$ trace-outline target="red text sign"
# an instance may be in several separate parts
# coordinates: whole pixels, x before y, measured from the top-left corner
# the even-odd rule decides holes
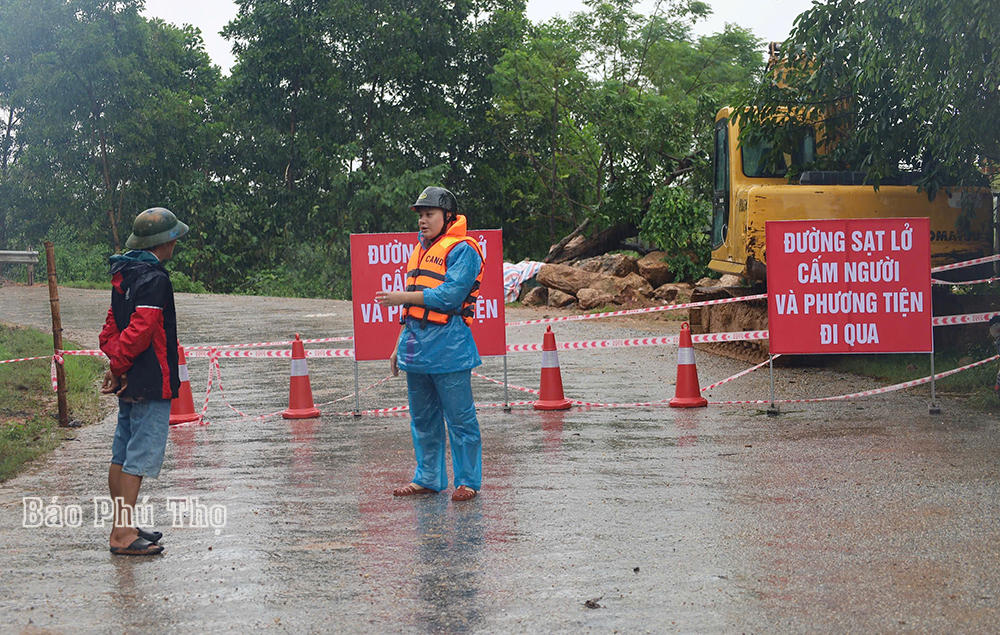
[[[929,218],[892,218],[887,219],[864,219],[772,221],[766,223],[766,242],[770,351],[774,354],[932,352]]]
[[[406,282],[406,269],[409,258],[416,246],[416,232],[380,234],[352,234],[350,238],[353,316],[355,345],[355,358],[360,361],[388,359],[395,347],[401,327],[399,323],[402,307],[381,307],[375,301],[376,291],[404,291]],[[504,355],[506,351],[506,339],[504,305],[502,230],[468,231],[469,236],[478,242],[485,256],[483,278],[472,329],[479,353],[483,356]]]

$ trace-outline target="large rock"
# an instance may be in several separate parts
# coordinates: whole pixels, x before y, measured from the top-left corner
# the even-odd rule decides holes
[[[583,310],[587,310],[613,303],[614,297],[604,292],[589,288],[583,288],[577,293],[578,307]]]
[[[628,287],[623,278],[618,278],[606,276],[593,283],[593,284],[590,288],[603,292],[615,297],[619,295]]]
[[[719,282],[719,286],[726,287],[733,287],[740,286],[741,282],[740,276],[733,274],[725,274],[720,277]]]
[[[549,293],[547,288],[543,286],[536,286],[528,291],[521,302],[526,306],[542,306],[547,304],[549,297]]]
[[[636,273],[631,273],[621,279],[627,287],[631,287],[646,298],[648,298],[652,296],[654,292],[653,286],[643,277]]]
[[[624,277],[631,273],[638,273],[637,258],[623,254],[605,254],[596,257],[583,260],[576,264],[576,267],[592,273],[599,273],[617,277]]]
[[[637,262],[638,273],[649,282],[652,287],[656,288],[668,282],[674,281],[674,274],[670,270],[668,264],[662,260],[668,255],[664,252],[658,251],[654,251],[649,253]]]
[[[548,291],[548,306],[558,308],[562,308],[570,305],[576,302],[576,298],[572,295],[563,292],[557,289],[552,289]]]
[[[648,297],[630,285],[626,285],[623,291],[614,297],[614,303],[632,308],[647,306],[649,301]]]
[[[604,279],[614,279],[609,276],[585,271],[569,266],[553,264],[545,264],[539,271],[536,278],[539,283],[551,289],[556,289],[578,297],[578,290],[585,288],[593,288]]]
[[[672,303],[677,298],[679,291],[678,286],[669,283],[660,286],[654,291],[653,298],[665,303]]]

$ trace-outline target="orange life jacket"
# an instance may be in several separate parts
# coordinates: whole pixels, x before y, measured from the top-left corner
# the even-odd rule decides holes
[[[480,258],[484,260],[481,249],[477,242],[466,234],[466,217],[457,214],[456,220],[451,223],[444,234],[435,240],[426,251],[420,244],[412,253],[407,266],[407,282],[406,291],[419,291],[436,288],[445,281],[447,266],[447,256],[456,245],[464,242],[474,247]],[[467,325],[471,326],[483,276],[483,267],[481,266],[477,277],[469,293],[458,310],[451,312],[442,312],[422,306],[411,304],[404,304],[401,322],[410,317],[421,321],[421,328],[426,328],[426,323],[439,324],[446,324],[452,315],[460,315]]]

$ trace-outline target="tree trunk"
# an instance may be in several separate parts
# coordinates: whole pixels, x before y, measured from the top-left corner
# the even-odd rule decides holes
[[[95,97],[92,86],[88,84],[86,88],[91,104],[91,112],[94,123],[94,127],[99,137],[102,168],[108,203],[108,216],[112,234],[114,251],[118,252],[122,248],[117,226],[118,219],[115,214],[114,193],[115,188],[112,183],[110,172],[110,162],[105,134],[100,121],[100,107]]]
[[[552,135],[551,148],[552,162],[550,196],[549,230],[550,236],[550,242],[555,242],[555,221],[557,201],[556,187],[557,179],[557,150],[558,104],[558,84],[555,85],[555,97],[553,102],[552,117]]]
[[[621,247],[626,239],[638,234],[638,228],[630,222],[624,222],[603,230],[595,235],[574,245],[562,248],[560,253],[555,256],[552,252],[546,257],[545,262],[558,263],[578,258],[585,258],[603,254]]]
[[[616,249],[635,249],[636,245],[624,242],[629,238],[639,234],[638,226],[630,222],[619,223],[591,237],[571,246],[573,239],[580,235],[590,222],[589,217],[572,232],[550,248],[549,252],[543,261],[547,263],[559,263],[577,258],[590,257],[603,254]],[[672,157],[666,157],[679,163],[677,168],[665,177],[658,187],[666,187],[678,178],[695,170],[693,165],[694,155],[690,155],[679,160]],[[653,198],[653,192],[642,200],[642,215],[647,214]]]
[[[291,120],[290,124],[289,139],[289,154],[284,177],[284,186],[287,191],[293,190],[294,186],[294,182],[293,165],[295,153],[296,128],[297,122],[297,100],[299,93],[298,87],[293,89],[292,100],[292,105],[290,115]]]
[[[13,153],[13,130],[15,123],[15,109],[10,107],[5,127],[3,138],[0,142],[0,186],[6,183],[8,171]],[[6,227],[7,221],[6,211],[0,210],[0,250],[7,249]]]

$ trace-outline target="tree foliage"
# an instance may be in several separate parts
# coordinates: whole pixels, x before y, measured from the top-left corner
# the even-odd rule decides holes
[[[697,229],[707,220],[700,201],[707,186],[706,142],[714,113],[761,63],[752,34],[735,27],[709,37],[693,38],[690,25],[709,11],[696,0],[668,0],[648,16],[635,12],[632,0],[590,1],[587,11],[536,26],[526,22],[523,0],[241,0],[238,14],[225,30],[238,60],[228,78],[209,62],[199,31],[141,17],[142,0],[4,0],[0,14],[0,248],[23,248],[49,238],[70,261],[63,269],[76,278],[104,280],[106,255],[121,248],[136,213],[157,204],[173,209],[193,230],[176,251],[174,268],[184,288],[304,296],[346,296],[349,292],[349,234],[414,229],[410,204],[425,185],[450,187],[473,227],[503,227],[507,258],[542,257],[554,241],[587,220],[593,231],[635,235],[679,253],[701,249]]]
[[[0,240],[37,238],[50,230],[68,229],[80,240],[119,249],[136,210],[164,203],[171,185],[204,177],[207,150],[211,143],[209,103],[219,79],[219,70],[211,65],[196,31],[144,20],[138,13],[140,2],[124,2],[42,0],[4,3],[0,9],[3,41],[14,43],[3,58],[0,111],[5,122],[3,149],[0,153],[0,225],[6,229]]]
[[[695,1],[661,2],[651,16],[635,13],[631,0],[590,1],[587,10],[567,20],[555,19],[531,29],[522,45],[508,52],[497,67],[494,117],[500,136],[511,155],[510,198],[519,211],[511,222],[529,229],[534,238],[531,247],[535,252],[585,221],[605,233],[600,248],[612,248],[624,238],[635,236],[656,199],[694,198],[705,189],[707,136],[716,110],[724,104],[739,83],[749,81],[761,63],[752,34],[733,26],[724,33],[694,40],[690,25],[710,12],[706,4]],[[681,207],[657,205],[653,213],[669,216],[646,225],[663,227]],[[666,236],[659,231],[645,234],[656,243]],[[686,194],[665,194],[670,188],[686,188]]]
[[[985,161],[1000,162],[1000,98],[1000,30],[995,3],[984,0],[829,0],[800,15],[788,40],[782,46],[775,70],[743,98],[745,133],[770,141],[779,153],[792,141],[795,119],[819,121],[820,137],[828,139],[830,152],[806,168],[863,170],[875,186],[906,171],[920,170],[919,182],[932,194],[944,184],[983,184],[979,169]]]

